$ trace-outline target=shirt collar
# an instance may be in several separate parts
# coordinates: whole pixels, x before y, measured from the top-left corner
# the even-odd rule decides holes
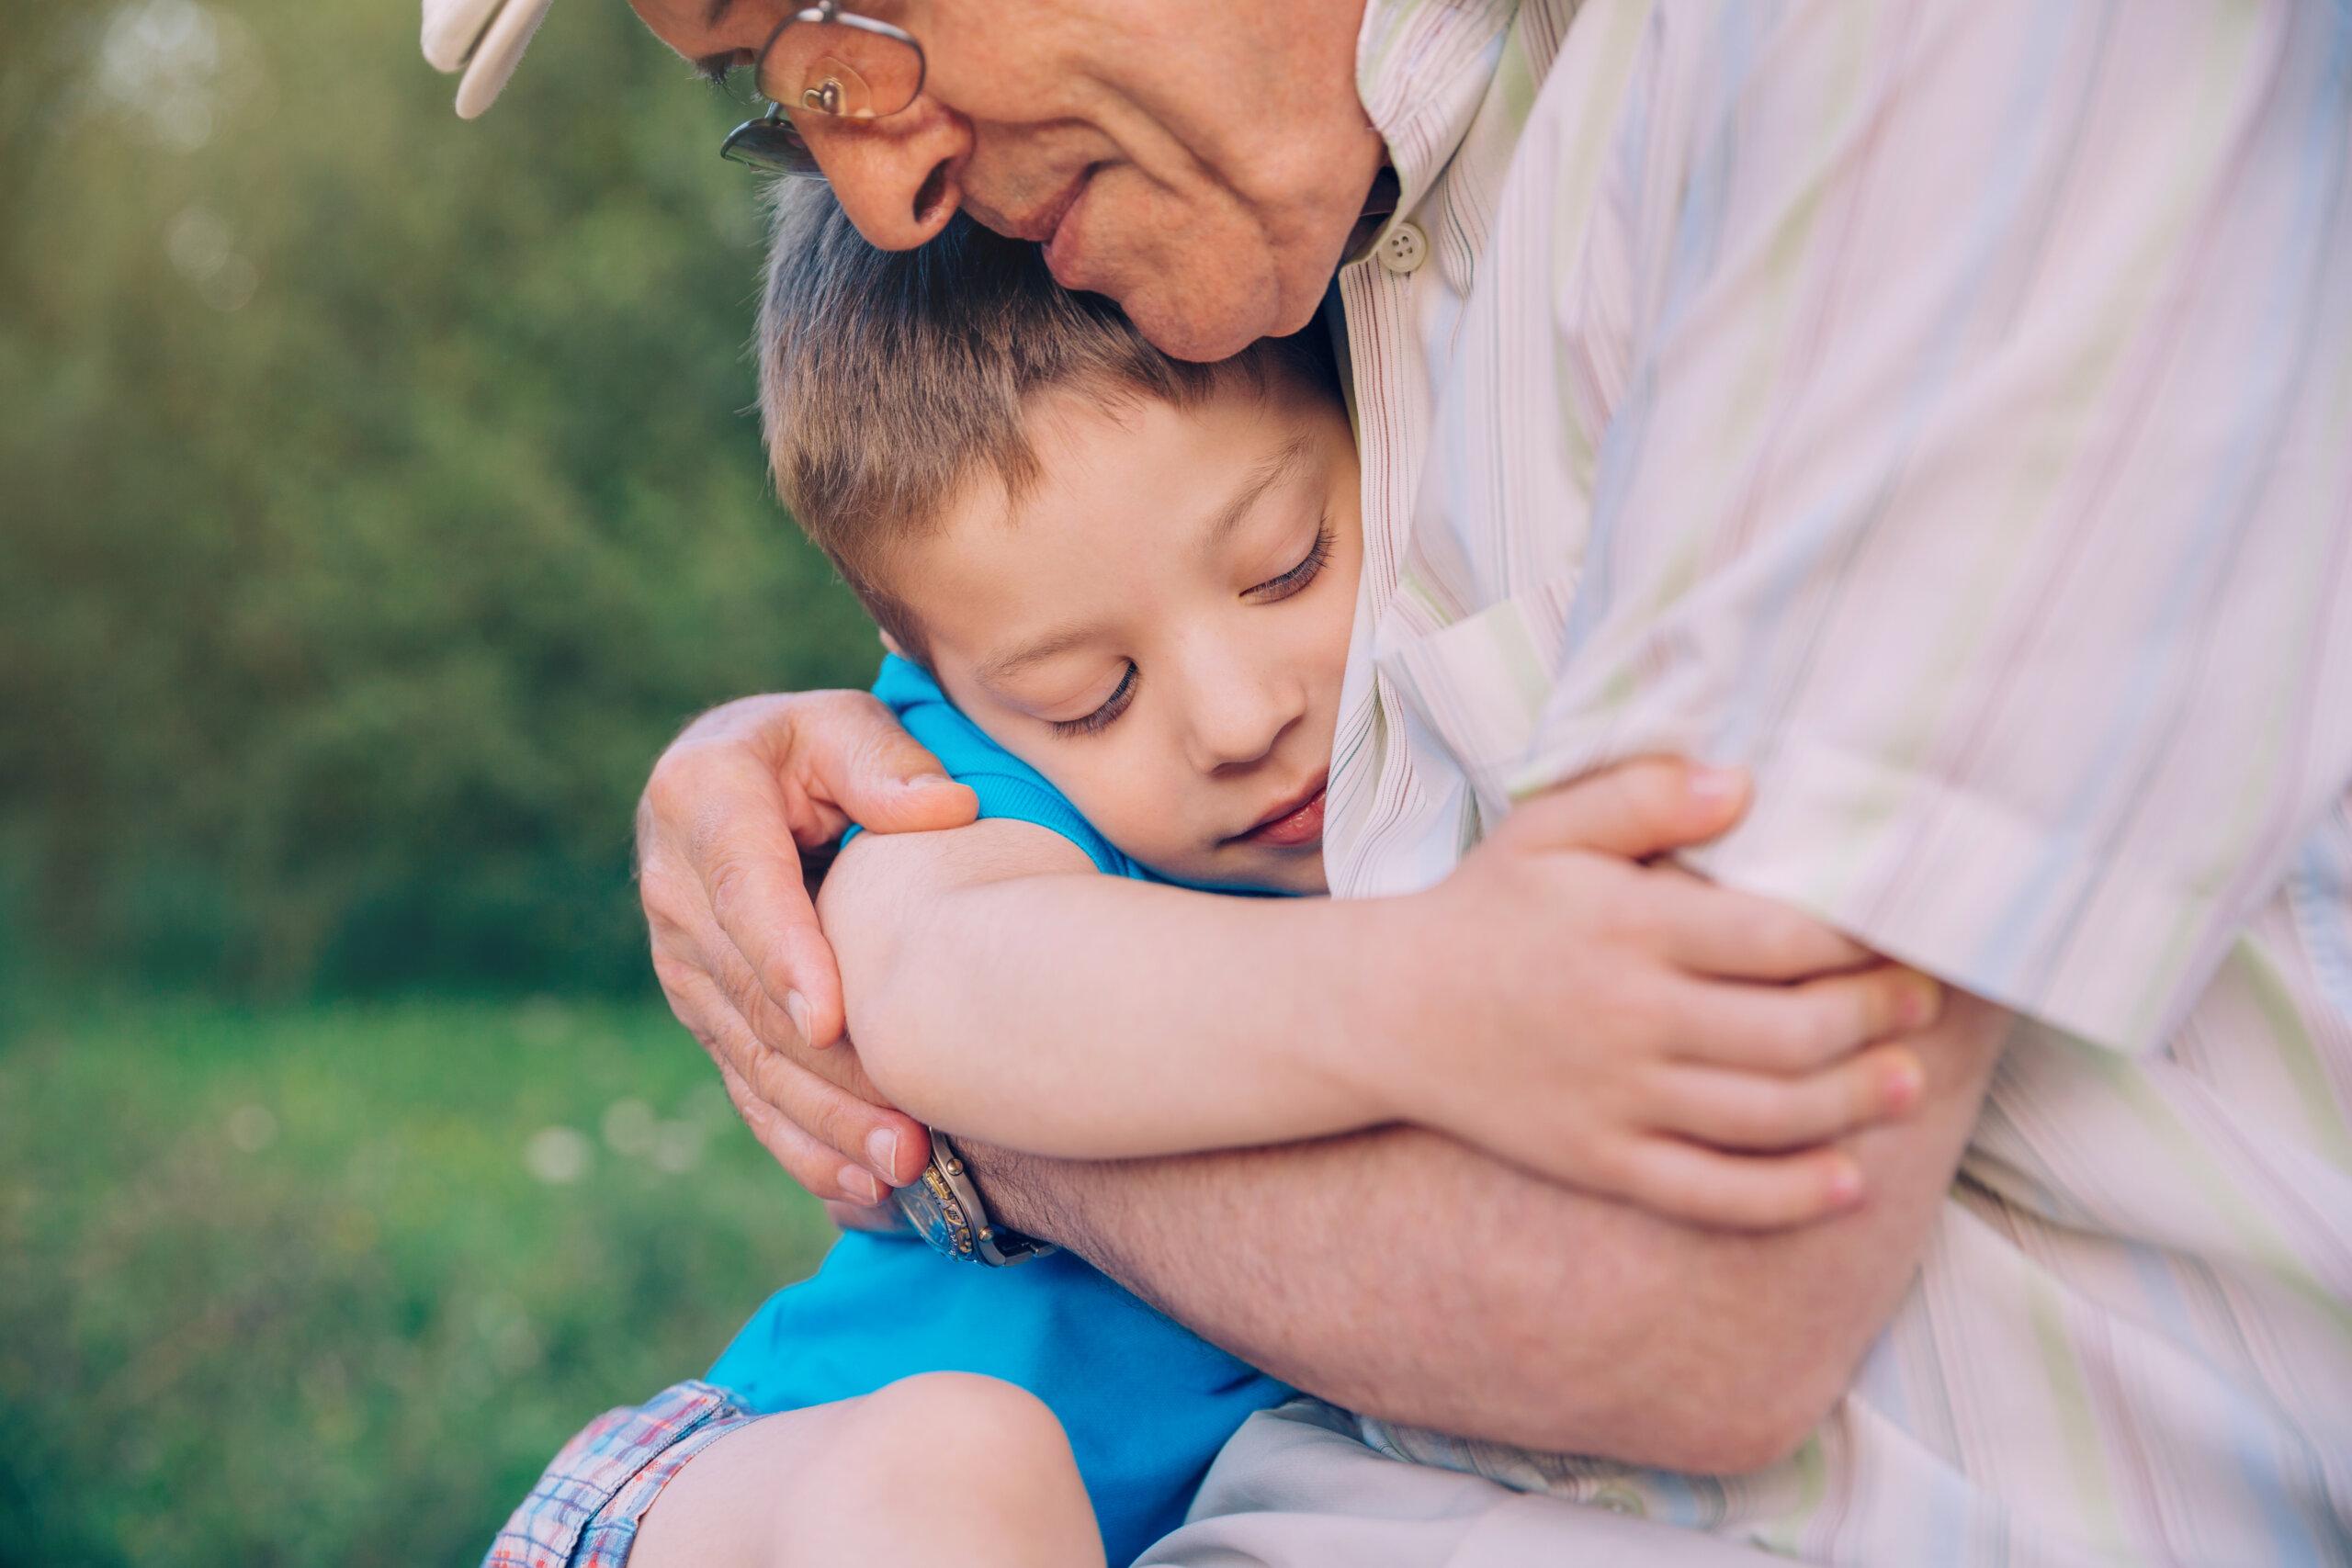
[[[1376,181],[1359,231],[1366,248],[1401,216],[1410,214],[1429,192],[1460,146],[1491,86],[1520,0],[1368,0],[1358,46],[1357,84],[1362,105],[1387,147],[1394,180]]]

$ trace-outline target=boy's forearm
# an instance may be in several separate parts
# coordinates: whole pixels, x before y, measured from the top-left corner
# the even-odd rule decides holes
[[[1464,1435],[1702,1472],[1748,1470],[1785,1455],[1827,1412],[1906,1288],[1978,1110],[2007,1019],[1971,1002],[1917,1042],[1928,1071],[1928,1092],[1916,1118],[1856,1140],[1872,1197],[1862,1208],[1822,1225],[1758,1235],[1694,1229],[1531,1177],[1435,1134],[1401,1127],[1295,1146],[1126,1163],[1068,1163],[967,1147],[1000,1220],[1069,1246],[1190,1327],[1279,1377],[1351,1409]]]
[[[908,1112],[953,1133],[1069,1159],[1129,1157],[1313,1138],[1385,1120],[1381,1102],[1349,1071],[1349,1047],[1396,1021],[1394,1000],[1410,983],[1380,938],[1390,912],[1370,904],[1222,897],[1095,874],[1073,849],[1069,874],[1038,874],[1041,829],[996,821],[923,841],[859,839],[827,886],[822,914],[841,963],[852,1032],[876,1086]]]

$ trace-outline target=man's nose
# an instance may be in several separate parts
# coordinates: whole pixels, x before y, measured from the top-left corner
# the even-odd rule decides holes
[[[884,250],[913,250],[940,233],[962,200],[961,172],[973,145],[969,122],[925,96],[899,113],[880,120],[807,123],[804,133],[847,216],[868,242]]]

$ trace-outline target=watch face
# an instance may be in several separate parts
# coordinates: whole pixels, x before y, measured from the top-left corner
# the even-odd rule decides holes
[[[901,1211],[934,1248],[952,1258],[968,1259],[975,1255],[975,1239],[960,1201],[936,1168],[927,1168],[916,1182],[896,1193]]]

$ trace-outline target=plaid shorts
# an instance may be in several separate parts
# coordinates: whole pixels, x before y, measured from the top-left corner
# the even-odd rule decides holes
[[[482,1568],[621,1568],[630,1553],[640,1520],[664,1485],[688,1460],[718,1438],[759,1417],[735,1404],[727,1391],[697,1380],[675,1384],[639,1406],[614,1408],[591,1423],[564,1446],[496,1538]]]

